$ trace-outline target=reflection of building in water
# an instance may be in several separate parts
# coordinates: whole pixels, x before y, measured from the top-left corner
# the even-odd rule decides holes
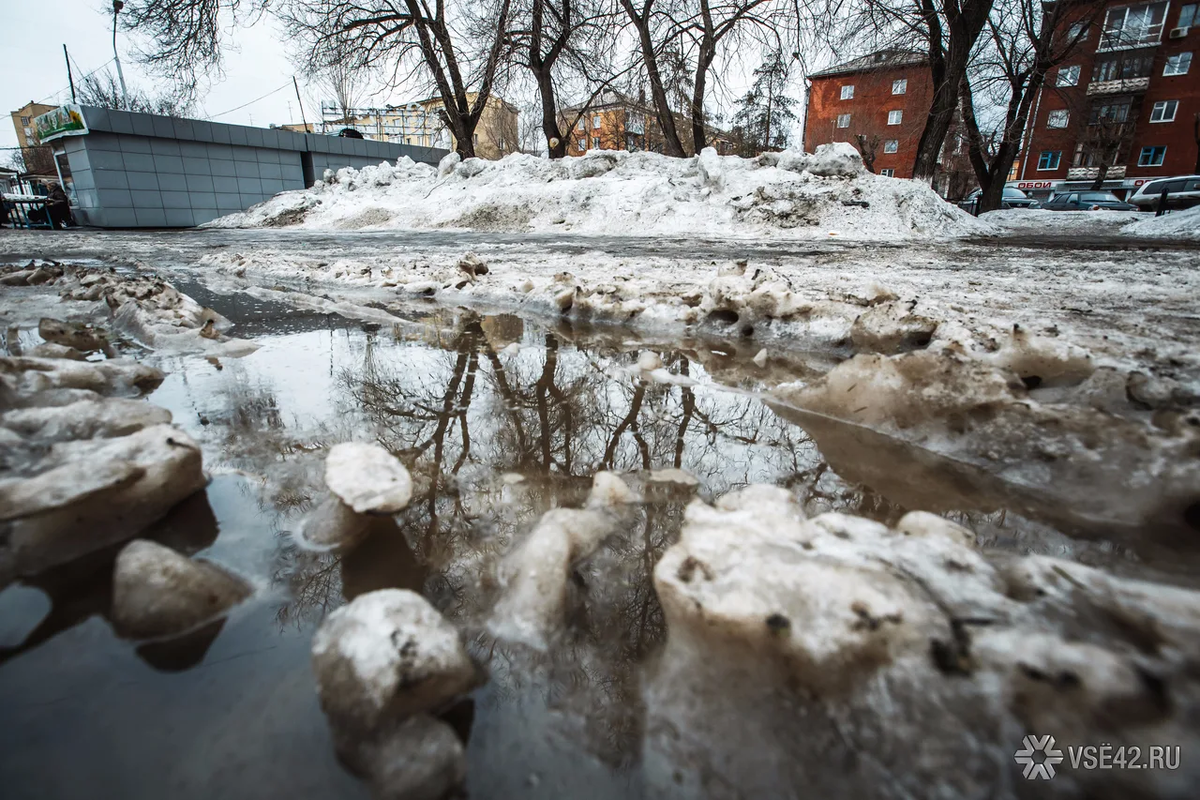
[[[439,96],[399,105],[388,105],[376,108],[353,108],[347,115],[337,103],[325,102],[321,103],[321,120],[315,127],[319,133],[336,134],[343,128],[354,128],[368,138],[388,142],[454,150],[458,144],[442,117],[443,102]],[[488,99],[476,129],[474,142],[476,154],[479,158],[496,159],[518,150],[518,109],[503,99],[493,96]],[[304,130],[304,125],[287,125],[282,127],[294,130]],[[467,100],[473,104],[478,94],[470,93]]]

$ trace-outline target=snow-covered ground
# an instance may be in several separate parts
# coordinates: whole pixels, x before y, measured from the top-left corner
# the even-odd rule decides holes
[[[398,163],[331,172],[312,190],[286,192],[250,210],[209,223],[218,227],[296,227],[337,230],[438,229],[599,234],[708,235],[794,239],[835,236],[874,241],[919,237],[927,239],[990,233],[991,227],[941,200],[927,185],[868,174],[852,146],[843,143],[820,146],[813,155],[792,151],[765,154],[753,159],[718,156],[712,148],[689,160],[653,154],[598,150],[583,157],[553,161],[517,153],[495,162],[447,156],[438,169],[403,158]]]
[[[1081,236],[1082,237],[1109,236],[1168,238],[1200,241],[1200,207],[1184,211],[1178,211],[1157,218],[1149,212],[1127,211],[1090,211],[1054,212],[1037,209],[1013,209],[996,211],[982,215],[981,219],[1004,234]]]
[[[174,233],[66,233],[10,232],[0,239],[0,261],[26,257],[33,252],[61,260],[92,260],[156,270],[183,280],[269,294],[284,291],[307,307],[352,314],[355,304],[386,320],[386,305],[424,300],[550,318],[619,324],[670,336],[698,333],[774,349],[851,348],[855,319],[894,294],[900,303],[897,325],[908,315],[935,322],[930,341],[986,356],[1004,343],[1014,326],[1084,348],[1099,364],[1169,376],[1200,391],[1200,319],[1194,303],[1200,292],[1200,251],[1189,248],[1075,248],[1072,234],[1036,244],[1019,238],[874,245],[836,240],[794,245],[684,237],[635,238],[398,232],[374,233],[287,230],[212,230]],[[485,273],[467,256],[472,253],[487,267]]]

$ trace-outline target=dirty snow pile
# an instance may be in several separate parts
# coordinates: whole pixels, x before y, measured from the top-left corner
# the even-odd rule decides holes
[[[815,155],[794,151],[764,154],[752,159],[719,155],[710,147],[696,157],[681,160],[650,153],[599,151],[577,158],[549,160],[516,153],[496,162],[447,156],[437,169],[402,158],[396,163],[330,172],[310,190],[286,192],[243,213],[234,214],[209,223],[216,227],[268,227],[297,226],[316,229],[453,229],[522,232],[570,231],[588,234],[694,234],[791,238],[837,235],[866,240],[891,240],[910,237],[955,237],[991,231],[991,227],[943,201],[926,185],[868,174],[856,150],[845,142],[818,147]]]
[[[1159,217],[1148,217],[1128,225],[1123,229],[1123,233],[1132,235],[1200,240],[1200,206],[1184,211],[1179,211]]]

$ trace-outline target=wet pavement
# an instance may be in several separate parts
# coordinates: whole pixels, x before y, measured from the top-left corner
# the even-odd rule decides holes
[[[788,487],[809,514],[835,509],[894,523],[908,510],[901,498],[839,476],[836,453],[822,453],[806,430],[778,415],[757,396],[765,375],[746,353],[697,339],[657,347],[667,369],[688,385],[648,382],[634,370],[642,343],[623,334],[417,305],[388,326],[311,313],[241,295],[214,295],[198,285],[178,286],[237,322],[235,333],[261,346],[246,358],[165,357],[166,381],[151,395],[202,447],[212,483],[157,525],[149,535],[179,551],[208,558],[247,577],[259,591],[228,617],[178,640],[135,644],[118,639],[107,620],[113,551],[99,553],[0,592],[0,769],[6,798],[223,798],[367,797],[367,789],[337,764],[308,663],[313,630],[328,612],[362,593],[394,585],[420,592],[466,633],[472,653],[488,667],[489,681],[450,714],[466,741],[470,798],[641,797],[639,770],[642,719],[638,669],[655,655],[665,630],[649,575],[660,554],[678,538],[684,508],[696,495],[708,501],[752,482]],[[623,472],[646,495],[635,521],[575,568],[576,590],[565,628],[546,654],[496,642],[483,625],[496,596],[495,566],[550,508],[580,506],[599,470]],[[414,500],[396,520],[379,523],[364,544],[343,556],[303,550],[290,535],[319,497],[324,448],[350,439],[377,441],[404,461],[415,479]],[[1102,542],[1071,540],[1047,524],[992,507],[947,510],[946,514],[977,531],[985,548],[1063,554],[1138,574],[1173,568]],[[793,376],[822,374],[837,360],[832,354],[782,354],[772,367]],[[651,483],[650,470],[685,469],[699,485]]]

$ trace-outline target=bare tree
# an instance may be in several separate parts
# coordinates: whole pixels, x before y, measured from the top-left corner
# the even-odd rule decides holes
[[[1002,202],[1004,185],[1020,149],[1035,98],[1042,89],[1050,73],[1078,52],[1088,27],[1102,12],[1103,6],[1088,0],[1061,0],[1048,4],[1035,0],[999,0],[988,22],[988,40],[973,71],[976,84],[999,87],[997,100],[1005,106],[1005,115],[999,127],[987,138],[981,131],[975,111],[975,90],[971,84],[971,76],[965,75],[960,85],[960,98],[962,118],[967,137],[969,157],[981,189],[977,213],[999,209]]]
[[[323,106],[327,99],[333,99],[340,113],[340,123],[349,124],[364,92],[369,70],[355,63],[353,45],[346,36],[334,35],[319,43],[318,47],[304,50],[298,59],[300,67],[308,79],[322,95],[319,101]]]
[[[139,53],[141,60],[156,72],[175,82],[183,96],[194,99],[201,76],[221,71],[224,37],[235,26],[253,24],[268,6],[269,0],[127,0],[119,16],[121,26],[138,38],[149,42]]]
[[[519,0],[510,35],[516,62],[530,72],[537,90],[539,118],[549,157],[555,159],[565,157],[571,131],[597,97],[625,72],[612,67],[612,55],[617,49],[617,37],[620,31],[620,18],[605,2],[594,0]],[[586,101],[573,107],[572,114],[564,114],[560,108],[560,95],[565,84],[574,84],[588,94]]]
[[[942,147],[958,110],[961,83],[969,67],[976,44],[987,23],[995,0],[868,0],[863,7],[848,10],[839,3],[831,3],[819,8],[819,13],[843,17],[839,28],[845,40],[877,47],[920,47],[926,52],[932,78],[933,94],[931,105],[917,147],[913,173],[914,179],[932,182],[936,172]]]
[[[106,69],[86,75],[78,88],[78,99],[81,104],[103,108],[180,117],[189,113],[192,108],[191,98],[186,89],[152,95],[136,86],[128,86],[128,91],[124,91],[113,73]]]
[[[331,41],[343,41],[353,48],[351,63],[358,68],[378,66],[387,70],[393,85],[405,77],[417,77],[429,80],[443,103],[439,113],[455,139],[457,152],[464,158],[473,157],[476,128],[494,88],[499,68],[507,54],[511,1],[467,2],[448,7],[444,0],[438,0],[432,7],[418,0],[287,0],[279,11],[290,32],[308,42],[314,53],[323,50]]]
[[[777,24],[781,9],[770,0],[698,0],[698,7],[692,17],[685,22],[683,29],[694,40],[696,51],[695,75],[692,82],[693,88],[689,109],[694,150],[698,153],[707,145],[707,128],[705,122],[705,103],[709,74],[718,55],[719,48],[727,39],[737,44],[742,32],[757,29],[774,37],[774,49],[777,54],[781,49]]]
[[[666,28],[668,39],[675,28],[664,20],[656,4],[660,0],[640,0],[640,4],[635,5],[635,0],[618,0],[636,34],[641,58],[641,66],[649,83],[651,99],[664,137],[664,154],[682,158],[685,153],[668,96],[660,63],[664,47],[659,35]]]
[[[861,156],[865,168],[871,173],[875,172],[874,164],[877,158],[879,148],[881,141],[880,136],[861,133],[855,134],[855,144]]]
[[[39,144],[14,150],[10,154],[9,164],[11,168],[22,174],[47,175],[56,175],[53,152],[51,146]]]

